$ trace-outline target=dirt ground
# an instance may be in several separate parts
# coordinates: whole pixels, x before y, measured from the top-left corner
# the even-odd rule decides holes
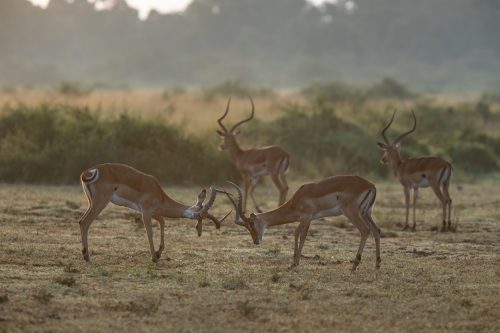
[[[87,203],[80,187],[11,185],[0,185],[0,332],[237,332],[403,331],[424,332],[436,331],[499,332],[500,326],[500,181],[453,186],[451,193],[454,200],[453,222],[457,225],[457,232],[439,233],[441,208],[430,189],[421,191],[418,207],[416,232],[401,231],[405,211],[402,189],[395,181],[377,184],[378,196],[373,216],[383,231],[381,269],[376,271],[373,238],[369,239],[358,271],[351,273],[350,269],[359,241],[359,234],[345,218],[339,217],[313,222],[306,240],[300,267],[289,269],[292,260],[294,223],[269,229],[260,246],[254,245],[247,231],[228,220],[219,231],[209,221],[205,222],[203,236],[198,238],[193,220],[169,220],[166,229],[166,249],[158,264],[151,263],[145,230],[133,211],[110,205],[92,225],[89,235],[91,263],[82,260],[78,220],[85,210]],[[171,196],[186,203],[193,203],[200,188],[164,188]],[[266,210],[276,205],[277,194],[272,187],[262,187],[255,192]],[[230,209],[227,199],[219,197],[212,211],[219,216]],[[160,240],[157,226],[154,232],[156,248]],[[78,208],[68,206],[67,201],[78,204]]]

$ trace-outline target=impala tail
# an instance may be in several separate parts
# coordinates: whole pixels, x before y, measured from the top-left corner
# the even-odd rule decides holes
[[[92,168],[94,169],[88,169],[83,172],[82,173],[80,177],[81,182],[85,184],[89,184],[94,182],[95,181],[99,178],[99,170],[96,168]]]
[[[290,163],[290,158],[289,156],[285,156],[280,162],[278,169],[279,173],[285,174],[288,172]]]
[[[376,188],[374,187],[367,191],[363,199],[360,203],[359,208],[360,208],[360,212],[362,215],[366,215],[370,214],[373,208],[374,202],[375,204],[376,194]]]

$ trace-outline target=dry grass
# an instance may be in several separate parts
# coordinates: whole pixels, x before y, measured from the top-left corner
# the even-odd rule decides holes
[[[351,274],[350,268],[359,240],[358,232],[342,217],[314,222],[307,238],[300,267],[291,269],[294,224],[269,229],[261,246],[254,246],[246,230],[230,223],[217,230],[207,222],[202,237],[197,238],[193,220],[168,221],[166,233],[166,251],[158,264],[151,263],[144,229],[136,226],[133,213],[123,208],[108,207],[90,228],[91,264],[82,260],[79,228],[77,222],[87,204],[80,188],[74,187],[0,185],[0,332],[54,332],[83,331],[152,332],[291,331],[306,332],[329,331],[458,331],[491,332],[500,330],[500,207],[498,183],[464,184],[461,191],[453,191],[458,232],[442,233],[431,230],[439,225],[440,209],[430,190],[422,191],[418,214],[418,232],[400,232],[403,213],[402,189],[393,182],[379,184],[375,218],[383,230],[381,270],[375,270],[373,240],[369,241],[358,271]],[[167,191],[180,200],[191,203],[198,191],[194,188],[174,188]],[[266,187],[257,189],[258,196],[267,209],[276,203],[274,190]],[[230,208],[225,200],[219,198],[214,211],[218,215]],[[68,199],[81,207],[74,209],[65,204]],[[159,234],[155,228],[156,247]]]
[[[53,90],[34,89],[9,92],[0,92],[0,109],[6,105],[13,107],[20,105],[38,107],[42,104],[55,105],[68,105],[80,107],[87,107],[94,112],[98,112],[106,117],[112,117],[124,113],[141,116],[148,119],[153,118],[159,121],[163,121],[182,126],[184,130],[190,134],[195,134],[208,129],[212,130],[217,127],[216,119],[221,116],[225,109],[228,97],[221,97],[207,98],[202,90],[183,91],[153,89],[141,90],[96,90],[82,96],[74,96],[61,94]],[[303,101],[299,93],[281,92],[267,97],[254,97],[256,109],[256,118],[269,120],[279,116],[281,111],[278,105]],[[248,116],[251,109],[250,104],[247,98],[232,97],[231,112],[227,119],[227,124],[232,124]]]

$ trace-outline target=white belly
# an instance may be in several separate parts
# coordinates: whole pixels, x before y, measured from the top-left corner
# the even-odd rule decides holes
[[[420,187],[424,188],[429,186],[429,183],[427,178],[421,178],[419,182],[415,182],[411,184],[412,188],[416,188]]]
[[[130,208],[139,212],[142,212],[142,210],[139,205],[134,202],[130,201],[119,196],[115,193],[114,193],[111,198],[111,202],[116,205],[117,205]]]
[[[262,164],[258,165],[254,165],[249,167],[249,170],[252,176],[257,177],[264,176],[268,174],[268,170],[266,164]]]
[[[317,212],[313,215],[313,219],[317,219],[330,216],[337,216],[342,214],[342,210],[340,206],[341,205],[336,205],[336,206],[330,209],[324,210]]]

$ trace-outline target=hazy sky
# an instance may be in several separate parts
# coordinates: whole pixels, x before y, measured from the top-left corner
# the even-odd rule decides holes
[[[150,11],[153,9],[161,13],[169,13],[182,11],[186,9],[186,8],[192,0],[125,0],[129,6],[138,10],[140,19],[144,19],[148,17]],[[96,9],[105,9],[111,7],[116,0],[88,0],[89,2],[96,3]],[[324,3],[337,3],[339,0],[306,0],[318,7]],[[43,8],[47,6],[50,0],[27,0],[34,4]]]

